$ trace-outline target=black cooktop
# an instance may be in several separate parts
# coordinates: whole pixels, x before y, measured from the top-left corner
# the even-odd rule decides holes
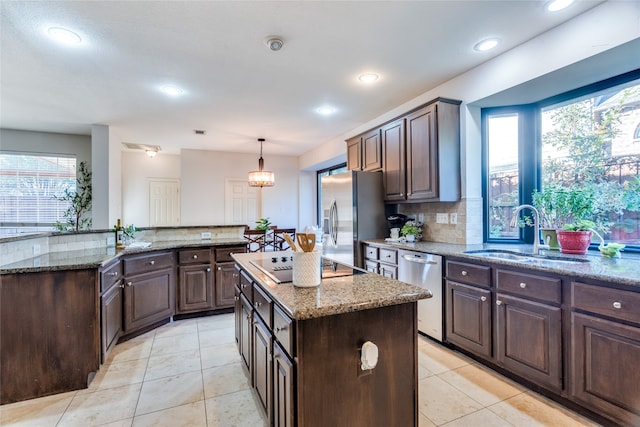
[[[274,255],[273,257],[249,261],[255,266],[277,283],[285,283],[292,282],[292,259],[291,255]],[[327,278],[353,275],[366,273],[366,271],[323,258],[321,276],[323,278]]]

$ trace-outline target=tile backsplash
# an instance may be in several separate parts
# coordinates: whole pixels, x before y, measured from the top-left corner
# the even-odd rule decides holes
[[[482,198],[465,198],[458,202],[437,202],[398,205],[398,212],[410,216],[424,215],[423,235],[422,240],[427,241],[461,244],[473,244],[482,243],[483,238],[482,219],[483,212],[482,207]],[[437,214],[446,214],[447,223],[437,223]],[[456,219],[456,224],[451,224],[452,213]]]

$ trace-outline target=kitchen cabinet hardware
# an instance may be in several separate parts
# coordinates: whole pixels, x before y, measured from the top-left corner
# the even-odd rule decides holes
[[[155,260],[151,260],[149,263],[150,265],[154,265],[155,264]]]
[[[487,297],[486,296],[482,296],[481,298],[480,296],[480,300],[483,302],[487,301]]]
[[[461,274],[464,276],[467,276],[468,274],[469,273],[465,270],[462,270]]]
[[[617,301],[613,303],[613,307],[616,309],[620,309],[622,306],[623,305],[619,302]]]
[[[198,255],[196,254],[194,254],[193,257],[193,259],[198,259]]]
[[[118,276],[118,272],[110,272],[106,274],[109,276],[116,277]]]
[[[522,289],[526,288],[527,284],[525,282],[521,282],[519,285],[521,289],[522,287]]]
[[[211,272],[211,268],[207,268],[206,271],[207,272]]]
[[[502,301],[500,300],[496,300],[496,305],[500,306],[501,304],[502,306]]]
[[[130,281],[125,284],[128,286],[132,286],[132,282]]]

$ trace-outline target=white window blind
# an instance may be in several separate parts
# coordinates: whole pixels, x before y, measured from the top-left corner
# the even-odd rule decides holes
[[[16,153],[0,152],[0,222],[3,226],[14,225],[53,225],[62,215],[70,204],[59,201],[53,197],[63,195],[65,188],[73,192],[76,188],[76,157],[45,154]]]

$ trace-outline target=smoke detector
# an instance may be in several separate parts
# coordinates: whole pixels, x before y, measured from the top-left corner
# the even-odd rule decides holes
[[[271,50],[274,51],[278,51],[282,48],[284,43],[282,39],[277,36],[268,36],[265,41],[266,46]]]

